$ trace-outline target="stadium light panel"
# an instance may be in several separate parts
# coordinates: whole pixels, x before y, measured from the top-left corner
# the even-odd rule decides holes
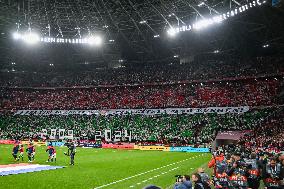
[[[154,38],[156,38],[160,37],[160,35],[154,35]]]
[[[269,44],[265,44],[264,46],[263,44],[263,48],[265,48],[269,47]]]
[[[215,16],[212,18],[215,23],[220,23],[224,20],[222,16],[221,15],[219,16]]]
[[[22,36],[17,32],[14,32],[13,34],[13,38],[16,40],[21,39]]]
[[[211,19],[204,19],[195,23],[194,25],[193,23],[193,28],[197,30],[208,27],[210,25],[214,24],[215,23],[214,19],[209,18]]]
[[[174,37],[176,34],[177,33],[174,28],[172,28],[167,31],[167,32],[169,36]]]
[[[198,3],[198,7],[201,7],[206,3],[202,2],[199,4]]]
[[[27,43],[28,44],[32,44],[30,45],[38,43],[40,40],[40,38],[38,34],[31,32],[29,32],[25,34],[22,36],[23,41]]]
[[[102,44],[102,38],[99,36],[92,36],[88,38],[87,41],[90,45],[94,45],[98,46]]]

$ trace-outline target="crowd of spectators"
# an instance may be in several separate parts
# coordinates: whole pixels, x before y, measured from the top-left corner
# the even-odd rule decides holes
[[[156,64],[134,65],[123,66],[119,68],[89,69],[88,67],[74,70],[68,70],[60,71],[55,68],[50,70],[36,71],[22,71],[14,69],[14,71],[4,70],[0,75],[0,86],[5,87],[63,87],[86,86],[111,85],[121,85],[155,83],[175,83],[185,81],[222,79],[233,78],[256,77],[268,75],[283,75],[284,69],[283,65],[284,57],[260,57],[247,60],[233,59],[230,57],[226,59],[212,59],[198,60],[191,63],[183,64]]]
[[[277,104],[277,98],[281,91],[281,86],[283,83],[283,78],[273,78],[251,79],[233,81],[219,82],[193,83],[175,84],[153,85],[129,86],[119,87],[63,88],[52,89],[48,88],[41,89],[31,88],[8,88],[2,89],[0,94],[0,109],[5,110],[34,109],[66,109],[64,110],[79,109],[83,110],[90,109],[94,110],[109,109],[145,108],[194,107],[222,107],[229,106],[233,107],[240,106],[268,106]]]
[[[205,114],[183,115],[144,116],[140,115],[114,116],[83,116],[79,115],[65,116],[18,116],[6,115],[1,117],[0,124],[0,139],[27,139],[32,138],[38,140],[42,139],[41,138],[42,129],[48,129],[48,137],[50,133],[50,129],[58,129],[73,130],[75,135],[73,136],[81,139],[96,140],[97,131],[102,131],[102,140],[104,140],[104,131],[110,129],[113,131],[124,131],[124,130],[131,131],[132,137],[132,141],[140,142],[145,141],[153,141],[163,143],[198,144],[210,144],[215,138],[218,131],[229,130],[253,130],[257,126],[259,121],[270,113],[270,110],[251,110],[250,112],[241,114]]]
[[[267,148],[270,152],[271,151],[279,152],[284,150],[284,114],[283,110],[275,112],[272,116],[271,116],[264,120],[263,121],[261,125],[252,130],[250,134],[241,139],[240,143],[244,144],[245,147],[249,149],[263,148]]]

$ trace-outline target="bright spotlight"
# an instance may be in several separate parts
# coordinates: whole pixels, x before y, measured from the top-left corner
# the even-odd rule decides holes
[[[168,35],[172,37],[176,35],[176,32],[174,28],[172,28],[167,31]]]
[[[23,41],[24,41],[29,44],[35,44],[40,41],[40,39],[39,35],[35,33],[29,32],[30,33],[25,33],[27,34],[23,35]]]
[[[223,17],[221,16],[215,16],[212,18],[215,23],[221,23],[223,21]]]
[[[22,37],[18,32],[14,32],[13,34],[13,38],[16,40],[20,39]]]
[[[193,26],[193,28],[198,30],[199,29],[205,28],[214,23],[214,20],[212,19],[203,19],[203,20],[196,22]]]
[[[92,36],[88,38],[88,43],[91,45],[101,45],[102,43],[102,38],[99,36]]]
[[[200,2],[202,3],[198,4],[198,7],[201,7],[206,4],[204,2]]]

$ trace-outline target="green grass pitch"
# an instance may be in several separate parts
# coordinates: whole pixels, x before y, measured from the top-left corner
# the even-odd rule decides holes
[[[181,174],[189,174],[195,172],[198,167],[205,166],[212,156],[208,153],[204,154],[200,153],[171,152],[149,151],[127,150],[105,149],[91,149],[77,148],[77,153],[75,157],[75,166],[69,166],[69,158],[63,154],[67,151],[67,147],[57,147],[57,163],[46,163],[48,155],[45,151],[46,146],[36,147],[35,163],[40,164],[46,164],[62,166],[66,166],[66,168],[55,170],[46,171],[6,176],[0,177],[0,188],[7,189],[33,189],[50,188],[61,189],[65,188],[74,189],[91,189],[102,186],[101,188],[114,189],[142,188],[147,185],[154,184],[164,188],[171,188],[175,181],[174,175]],[[12,149],[12,145],[0,145],[0,165],[14,163],[11,153]],[[25,153],[24,163],[28,161]]]

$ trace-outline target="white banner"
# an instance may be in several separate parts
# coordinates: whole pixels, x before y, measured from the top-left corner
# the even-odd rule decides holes
[[[65,135],[65,138],[72,139],[73,139],[74,132],[72,131],[74,130],[68,130],[67,133],[67,138]]]
[[[51,139],[55,139],[56,133],[57,130],[55,129],[51,129],[51,133],[49,138]]]
[[[102,116],[109,115],[130,115],[128,114],[137,115],[150,115],[148,116],[166,114],[170,115],[181,114],[200,114],[215,113],[219,114],[234,113],[243,113],[248,111],[250,107],[246,106],[241,106],[239,107],[220,107],[198,108],[177,108],[155,109],[121,109],[99,110],[19,110],[13,115],[33,115],[38,116],[59,115],[104,115]]]
[[[65,129],[59,129],[59,139],[64,139],[65,137]]]
[[[47,129],[42,129],[41,136],[42,139],[46,139],[46,138],[48,134],[47,133]]]

